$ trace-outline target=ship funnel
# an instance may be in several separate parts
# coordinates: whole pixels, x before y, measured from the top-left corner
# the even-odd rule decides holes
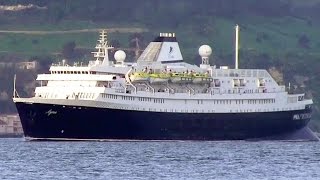
[[[179,45],[176,38],[175,33],[160,33],[160,34],[155,40],[150,43],[138,59],[137,62],[154,62],[167,63],[171,63],[182,62],[183,60]]]

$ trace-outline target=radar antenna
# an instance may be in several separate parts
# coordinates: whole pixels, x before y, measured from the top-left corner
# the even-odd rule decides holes
[[[211,68],[210,67],[209,61],[209,57],[212,53],[212,50],[210,46],[208,45],[202,45],[201,47],[200,45],[199,52],[200,57],[201,55],[202,63],[200,64],[200,68],[205,69]]]

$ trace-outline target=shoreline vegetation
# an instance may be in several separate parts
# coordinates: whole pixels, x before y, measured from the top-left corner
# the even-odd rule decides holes
[[[64,30],[59,31],[57,30],[51,30],[53,31],[47,30],[40,30],[42,31],[34,30],[0,30],[0,33],[19,34],[27,34],[38,35],[57,34],[67,34],[82,33],[95,32],[99,32],[104,29],[105,30],[110,33],[116,33],[114,32],[121,33],[139,33],[148,32],[148,30],[147,29],[139,28],[95,28],[91,29],[82,29]]]

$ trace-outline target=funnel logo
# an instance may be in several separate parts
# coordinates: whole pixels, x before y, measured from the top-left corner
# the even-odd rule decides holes
[[[173,47],[170,46],[169,54],[171,54],[173,51]]]
[[[170,58],[174,58],[173,47],[171,46],[170,45],[168,57],[170,60]]]

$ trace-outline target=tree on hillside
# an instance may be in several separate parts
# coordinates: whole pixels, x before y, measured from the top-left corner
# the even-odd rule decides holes
[[[76,44],[74,41],[70,41],[72,42],[68,42],[63,45],[62,52],[62,56],[65,58],[73,58],[75,54],[74,55]]]
[[[119,40],[114,39],[112,40],[111,40],[110,44],[115,48],[120,48],[121,46],[121,42],[120,44]]]
[[[309,49],[310,47],[310,40],[306,34],[303,34],[299,36],[298,41],[298,46],[305,49]]]
[[[282,72],[280,72],[280,70],[273,66],[274,67],[269,68],[268,71],[270,74],[278,84],[283,85],[284,83],[284,77]]]

